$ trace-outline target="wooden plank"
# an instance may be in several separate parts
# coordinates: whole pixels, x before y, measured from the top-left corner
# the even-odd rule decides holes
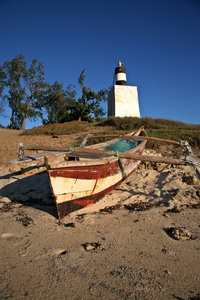
[[[68,152],[69,148],[69,147],[56,146],[42,145],[31,145],[27,146],[22,146],[22,149],[25,150],[37,150],[52,151],[67,152]]]
[[[84,161],[65,161],[57,163],[55,162],[49,162],[47,157],[45,157],[45,164],[47,168],[47,169],[62,168],[69,167],[75,167],[92,166],[103,165],[107,164],[112,163],[112,162],[117,160],[117,157],[108,157],[103,159],[99,159]]]
[[[134,134],[129,134],[127,135],[139,136],[144,129],[144,126],[140,127]]]
[[[88,152],[90,153],[86,152],[82,151],[84,152],[72,152],[66,153],[66,155],[64,156],[69,157],[73,157],[88,158],[102,158],[107,157],[107,154],[102,153]]]
[[[26,164],[35,162],[36,163],[41,161],[42,163],[44,160],[44,156],[49,155],[55,155],[57,157],[61,156],[59,155],[64,155],[64,153],[56,152],[47,152],[49,153],[44,153],[33,155],[28,156],[21,160],[17,159],[13,159],[9,161],[8,160],[8,165],[21,165],[25,163],[26,163]]]

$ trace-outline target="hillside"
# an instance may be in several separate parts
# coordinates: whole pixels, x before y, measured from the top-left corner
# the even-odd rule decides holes
[[[83,122],[74,121],[61,124],[54,124],[36,127],[30,130],[26,130],[21,134],[26,135],[39,135],[43,134],[50,135],[57,135],[81,133],[88,132],[96,132],[96,134],[125,134],[131,131],[134,131],[144,125],[145,129],[149,136],[167,139],[178,140],[187,140],[192,147],[196,148],[200,148],[200,125],[189,124],[181,122],[171,120],[163,119],[141,118],[125,117],[126,118],[115,117],[111,117],[95,123]],[[153,148],[157,147],[157,143],[152,143],[148,145]]]

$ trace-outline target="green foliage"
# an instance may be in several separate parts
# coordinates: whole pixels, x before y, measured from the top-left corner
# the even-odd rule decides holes
[[[45,109],[46,114],[46,118],[44,118],[44,116],[42,121],[44,125],[48,124],[59,123],[63,123],[67,121],[71,121],[72,117],[69,112],[71,103],[75,100],[76,92],[73,85],[69,84],[66,90],[64,90],[62,82],[61,84],[56,81],[53,85],[48,85],[48,89],[46,90],[45,95],[43,101]]]
[[[27,118],[28,118],[35,121],[39,116],[41,117],[42,116],[41,111],[43,103],[42,99],[47,85],[46,84],[44,80],[44,68],[42,64],[36,60],[38,59],[34,59],[31,64],[30,68],[24,70],[23,78],[25,86],[24,91],[24,98],[21,106],[21,110],[20,110],[23,116],[24,116],[21,129],[24,129],[25,127],[26,122]]]
[[[27,68],[24,56],[20,55],[16,55],[11,61],[6,61],[0,69],[0,91],[1,101],[7,101],[11,109],[10,128],[18,129],[19,128],[24,129],[26,122],[27,118],[35,120],[41,115],[42,104],[41,100],[45,87],[44,78],[44,74],[43,65],[35,59],[33,60],[29,69]],[[3,94],[4,87],[8,88],[8,93]]]
[[[44,79],[44,68],[42,64],[35,59],[31,63],[30,68],[27,67],[24,56],[18,54],[10,61],[6,61],[0,69],[0,114],[3,114],[4,104],[7,102],[11,109],[10,123],[9,127],[15,129],[25,129],[26,119],[35,120],[40,117],[42,120],[43,124],[61,123],[74,120],[93,121],[93,119],[101,118],[105,113],[101,106],[101,102],[106,100],[107,96],[108,90],[101,90],[95,93],[91,88],[84,85],[85,77],[85,68],[81,73],[78,79],[78,82],[81,88],[82,96],[76,100],[76,91],[74,86],[70,84],[65,90],[63,84],[56,81],[51,85],[46,83]]]
[[[6,75],[4,72],[2,67],[0,65],[0,115],[3,115],[5,103],[4,99],[2,98],[4,89],[5,87],[6,81],[5,83]]]
[[[101,117],[105,115],[105,111],[102,109],[101,104],[102,101],[106,101],[107,97],[108,91],[107,89],[101,90],[96,93],[89,87],[84,86],[85,76],[85,68],[81,73],[78,79],[78,82],[81,88],[82,94],[81,98],[78,98],[78,100],[74,100],[71,102],[70,109],[70,113],[73,119],[81,121],[82,120],[91,120],[91,115],[93,114],[95,118]]]
[[[19,109],[20,109],[24,94],[24,90],[21,85],[21,81],[25,67],[24,57],[21,55],[16,55],[16,57],[10,61],[6,61],[1,68],[0,84],[1,88],[1,97],[2,101],[7,101],[12,111],[10,121],[10,128],[14,128],[18,129],[20,125],[20,122],[22,122],[21,117],[21,113],[19,113]],[[5,87],[9,89],[7,94],[3,94],[3,90]]]
[[[77,94],[74,86],[70,84],[65,91],[62,84],[56,82],[52,85],[48,85],[43,102],[46,116],[43,120],[43,125],[48,124],[68,122],[73,120],[86,121],[92,122],[94,117],[96,119],[102,117],[105,113],[101,106],[101,102],[106,100],[108,91],[106,90],[101,90],[96,93],[89,87],[84,86],[85,74],[85,68],[81,73],[78,79],[78,82],[81,88],[82,95],[80,98],[76,99]]]

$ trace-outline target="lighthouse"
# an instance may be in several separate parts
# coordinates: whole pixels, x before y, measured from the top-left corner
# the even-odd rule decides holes
[[[121,61],[119,61],[118,65],[115,69],[114,85],[113,86],[109,92],[108,97],[108,118],[109,116],[120,117],[140,117],[140,113],[138,97],[138,93],[137,86],[128,86],[127,83],[126,71],[124,65]]]
[[[122,64],[120,60],[118,64],[118,65],[115,69],[115,75],[116,85],[127,85],[126,72],[125,67],[123,67],[123,62]]]

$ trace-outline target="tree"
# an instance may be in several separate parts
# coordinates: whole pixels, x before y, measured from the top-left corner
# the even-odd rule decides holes
[[[17,54],[15,58],[10,61],[6,61],[1,68],[0,77],[0,87],[7,87],[7,93],[1,96],[1,100],[7,101],[11,109],[10,128],[17,129],[25,129],[25,126],[27,118],[31,119],[36,120],[36,118],[41,117],[42,103],[42,96],[45,90],[46,85],[44,81],[44,69],[42,64],[35,59],[33,60],[29,69],[27,67],[24,56]]]
[[[77,100],[73,101],[70,108],[73,119],[76,119],[80,121],[83,119],[87,119],[92,116],[91,115],[92,113],[95,117],[95,118],[103,116],[106,112],[102,109],[101,104],[102,101],[106,101],[107,97],[108,91],[107,89],[101,90],[96,93],[89,87],[84,86],[85,75],[85,68],[81,73],[78,79],[78,82],[81,88],[82,92],[82,97]]]
[[[21,115],[17,112],[19,112],[19,108],[23,99],[24,93],[24,91],[21,85],[21,81],[26,65],[24,61],[24,57],[21,55],[16,55],[16,57],[10,61],[6,61],[1,68],[2,73],[3,71],[3,77],[2,75],[0,79],[1,83],[1,86],[9,88],[8,89],[8,93],[4,95],[1,96],[1,99],[8,101],[8,103],[11,109],[10,128],[19,128],[20,119]]]
[[[66,91],[63,87],[63,83],[58,83],[57,81],[52,84],[53,85],[48,85],[48,89],[46,91],[44,99],[44,106],[46,114],[46,118],[43,118],[43,121],[42,121],[44,125],[49,124],[58,123],[62,123],[66,121],[70,121],[71,117],[69,113],[70,109],[71,102],[73,102],[75,98],[76,94],[76,91],[74,90],[74,86],[70,84],[67,88]]]
[[[6,75],[3,71],[3,69],[0,65],[0,115],[3,115],[5,103],[3,96],[3,92],[5,87],[6,82],[5,84]]]
[[[24,75],[23,78],[25,86],[24,91],[24,98],[22,103],[21,104],[20,110],[23,114],[23,120],[22,124],[21,129],[25,129],[25,125],[28,117],[30,119],[36,120],[38,116],[42,116],[41,112],[42,106],[42,98],[45,92],[45,88],[47,87],[46,83],[44,81],[44,68],[42,64],[36,60],[38,59],[34,59],[29,69],[25,69]]]

